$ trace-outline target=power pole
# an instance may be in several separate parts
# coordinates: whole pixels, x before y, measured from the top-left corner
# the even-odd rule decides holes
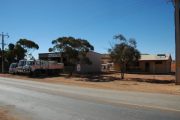
[[[0,36],[2,36],[2,55],[1,56],[2,60],[1,58],[2,62],[2,73],[4,73],[4,47],[5,43],[4,45],[4,39],[5,37],[9,38],[9,35],[8,34],[4,34],[3,31],[1,35],[0,33]]]
[[[175,39],[176,54],[176,84],[179,85],[180,85],[180,0],[174,0],[175,10],[175,37],[176,41]]]

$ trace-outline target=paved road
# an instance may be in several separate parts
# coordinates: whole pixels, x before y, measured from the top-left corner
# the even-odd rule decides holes
[[[180,96],[173,95],[145,93],[137,92],[115,91],[77,87],[68,85],[59,85],[30,81],[26,81],[0,77],[0,106],[8,106],[13,111],[26,119],[35,120],[180,120]]]

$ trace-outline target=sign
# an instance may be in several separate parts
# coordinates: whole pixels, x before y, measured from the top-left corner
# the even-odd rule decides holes
[[[81,71],[81,67],[80,64],[77,64],[77,71],[80,72]]]

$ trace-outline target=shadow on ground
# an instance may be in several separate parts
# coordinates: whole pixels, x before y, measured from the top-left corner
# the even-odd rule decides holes
[[[122,79],[119,77],[115,77],[111,75],[105,75],[107,74],[103,75],[104,74],[99,75],[95,74],[97,75],[84,75],[82,76],[78,75],[75,77],[79,77],[83,79],[78,79],[78,81],[82,81],[93,82],[104,82],[119,81],[129,81],[144,82],[149,83],[164,84],[168,84],[175,83],[175,80],[174,79],[164,80],[156,78],[152,79],[144,78],[128,78]]]
[[[131,78],[130,81],[144,82],[151,83],[164,84],[168,84],[175,83],[175,80],[171,79],[173,80],[167,80],[153,79],[149,79],[135,78]]]
[[[121,79],[120,76],[116,77],[112,75],[114,74],[84,74],[86,75],[78,74],[74,74],[71,76],[69,76],[69,74],[52,75],[51,75],[41,74],[43,75],[37,75],[29,76],[29,78],[41,79],[50,78],[66,78],[67,80],[73,78],[79,78],[75,80],[77,81],[81,81],[92,82],[104,82],[121,81],[127,81],[144,82],[149,83],[164,84],[168,84],[175,83],[175,80],[174,79],[164,80],[162,78],[160,79],[157,77],[153,79],[145,78],[138,77],[134,78],[129,78],[125,76],[125,79]]]
[[[35,78],[35,79],[55,78],[56,76],[57,78],[61,76],[63,77],[62,75],[46,75],[46,74],[40,74],[40,75],[29,75],[28,77],[30,78]],[[64,76],[64,77],[66,77]]]
[[[80,77],[83,78],[78,80],[78,81],[82,81],[93,82],[109,82],[113,81],[122,80],[118,77],[109,76],[103,75],[85,75]]]

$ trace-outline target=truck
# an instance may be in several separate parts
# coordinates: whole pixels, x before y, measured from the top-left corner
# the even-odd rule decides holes
[[[44,74],[42,73],[49,74],[58,74],[63,71],[64,67],[64,64],[63,63],[59,63],[55,61],[38,60],[24,60],[26,59],[22,60],[19,61],[17,66],[16,69],[17,74],[31,74],[29,75],[36,74]]]

